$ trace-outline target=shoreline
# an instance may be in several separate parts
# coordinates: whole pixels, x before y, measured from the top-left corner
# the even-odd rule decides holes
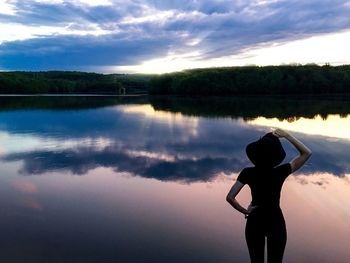
[[[126,94],[122,95],[116,94],[0,94],[0,97],[138,97],[145,96],[149,95],[145,93],[143,94]]]

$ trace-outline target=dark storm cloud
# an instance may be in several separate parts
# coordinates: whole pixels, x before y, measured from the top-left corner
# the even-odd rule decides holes
[[[15,15],[0,15],[1,23],[15,23],[27,26],[42,26],[61,27],[67,30],[78,30],[87,31],[85,36],[78,35],[68,36],[63,33],[46,33],[28,40],[4,42],[1,46],[0,57],[0,66],[5,69],[81,69],[85,68],[94,69],[104,66],[137,64],[148,59],[165,56],[170,52],[184,52],[199,51],[198,59],[203,59],[238,54],[241,50],[275,41],[283,42],[319,33],[337,32],[350,28],[349,4],[345,0],[303,1],[208,1],[162,1],[155,0],[151,1],[113,1],[112,5],[89,6],[77,1],[67,1],[60,3],[55,3],[28,1],[12,1],[17,11]],[[105,31],[103,35],[95,36],[91,35],[94,27]],[[195,44],[189,45],[194,40]]]
[[[149,59],[155,56],[161,56],[166,54],[169,43],[169,39],[163,38],[153,39],[149,38],[141,39],[129,40],[120,35],[109,35],[96,37],[92,36],[56,36],[32,39],[31,40],[14,42],[4,43],[0,52],[0,63],[4,68],[13,69],[35,69],[39,70],[58,69],[71,69],[94,68],[98,71],[98,67],[131,64],[138,63],[140,59]]]

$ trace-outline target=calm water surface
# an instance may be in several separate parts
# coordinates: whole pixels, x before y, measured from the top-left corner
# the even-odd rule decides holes
[[[245,110],[244,102],[230,102],[227,113],[221,109],[219,104],[208,105],[197,101],[150,101],[146,99],[74,98],[1,98],[0,119],[0,262],[250,262],[244,236],[245,218],[226,203],[225,197],[241,169],[249,164],[244,150],[246,145],[274,127],[281,127],[291,131],[314,151],[312,158],[305,167],[287,179],[282,192],[281,205],[285,215],[288,232],[285,262],[349,262],[350,258],[350,115],[346,112],[350,102],[343,102],[339,107],[332,103],[302,103],[287,109],[284,103],[277,99],[264,108]],[[238,199],[247,206],[250,201],[249,190],[246,186]],[[287,156],[285,161],[289,161],[297,152],[284,140]],[[253,105],[265,105],[263,99]]]

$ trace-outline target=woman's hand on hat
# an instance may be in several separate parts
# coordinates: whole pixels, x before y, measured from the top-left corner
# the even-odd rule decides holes
[[[289,133],[286,131],[282,129],[279,128],[275,130],[271,133],[274,135],[280,138],[289,136]]]

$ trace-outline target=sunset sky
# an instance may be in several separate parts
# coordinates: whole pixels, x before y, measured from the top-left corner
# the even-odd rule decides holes
[[[294,0],[246,0],[242,1],[214,0],[93,0],[35,0],[0,0],[0,70],[69,70],[90,71],[106,73],[161,73],[181,70],[187,68],[254,65],[275,65],[295,63],[313,63],[322,64],[329,63],[333,65],[350,64],[350,0],[310,0],[306,1]]]

